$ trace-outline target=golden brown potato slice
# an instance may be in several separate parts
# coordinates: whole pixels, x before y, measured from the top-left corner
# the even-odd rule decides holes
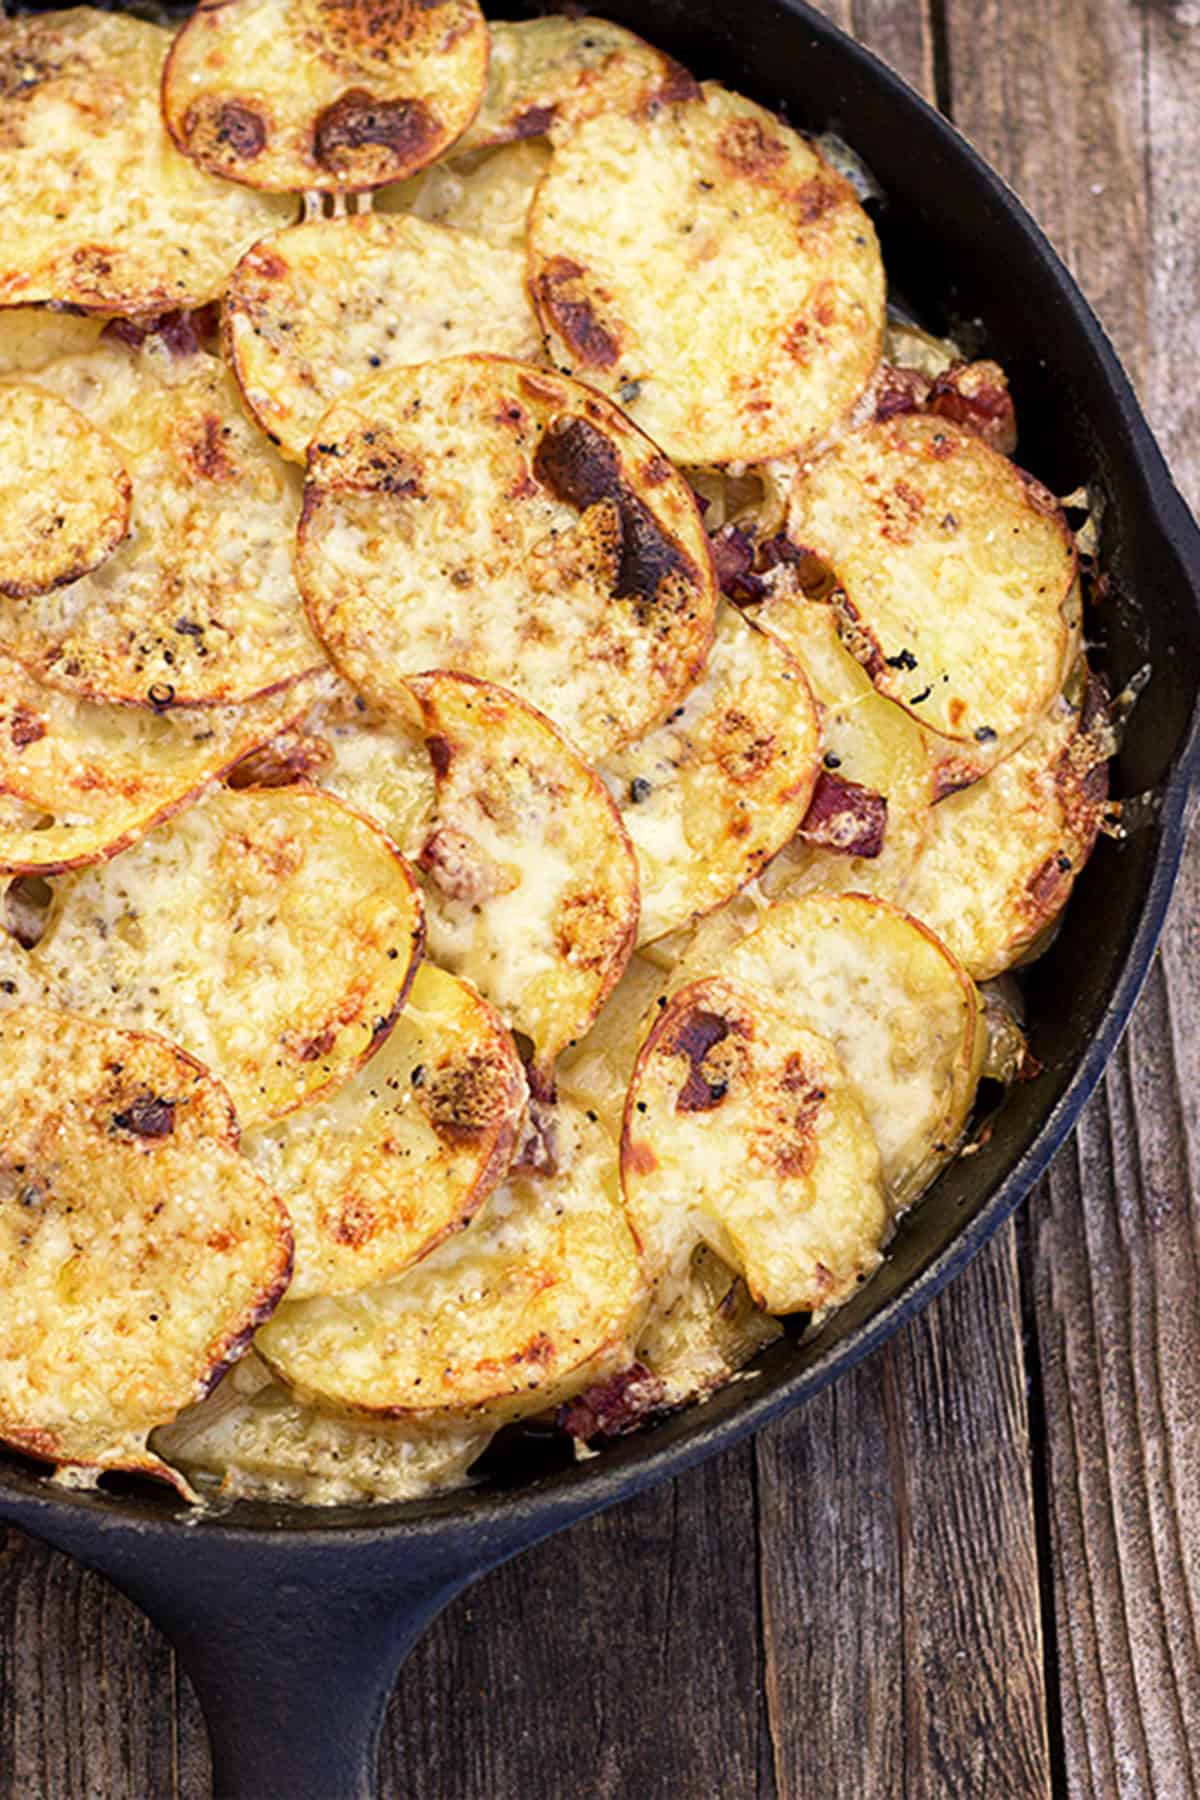
[[[334,220],[317,219],[259,241],[238,264],[225,299],[225,344],[246,402],[255,418],[288,457],[301,462],[320,416],[348,389],[376,371],[478,350],[536,361],[542,342],[524,284],[524,257],[461,232],[406,216],[383,217],[367,213]]]
[[[103,318],[62,312],[35,306],[11,306],[0,310],[0,373],[8,374],[37,369],[52,361],[88,350],[95,345],[107,323]]]
[[[454,157],[430,166],[408,181],[381,189],[374,197],[374,208],[381,213],[404,212],[418,218],[470,232],[499,247],[524,251],[528,213],[535,189],[549,165],[551,150],[546,143],[534,140],[508,144],[495,151],[475,152],[465,157]]]
[[[875,690],[867,674],[840,642],[834,610],[785,583],[775,586],[755,617],[766,632],[780,639],[802,664],[821,707],[823,750],[820,790],[840,785],[845,806],[826,820],[824,832],[815,830],[811,819],[762,874],[761,887],[772,898],[814,889],[863,892],[898,898],[927,833],[934,794],[937,757],[925,732],[908,713]]]
[[[367,0],[202,0],[171,47],[163,81],[163,116],[177,147],[213,174],[264,191],[360,191],[403,178],[436,158],[460,135],[479,107],[487,76],[488,31],[475,0],[396,0],[382,11]]]
[[[455,1230],[464,1228],[507,1170],[526,1102],[525,1080],[515,1048],[494,1010],[467,984],[425,962],[418,970],[404,1009],[380,1051],[329,1097],[245,1136],[243,1152],[285,1201],[293,1221],[297,1249],[290,1298],[351,1292],[398,1276]]]
[[[462,1423],[428,1424],[404,1420],[349,1420],[299,1404],[252,1353],[230,1371],[210,1396],[155,1433],[151,1445],[165,1461],[184,1472],[203,1498],[215,1489],[222,1499],[253,1498],[328,1506],[366,1501],[404,1501],[464,1485],[469,1468],[485,1448],[492,1431]]]
[[[819,767],[820,731],[815,704],[802,668],[779,641],[760,631],[732,608],[723,606],[712,651],[700,682],[664,724],[605,762],[603,772],[637,852],[641,899],[639,941],[648,942],[695,920],[745,885],[792,836],[808,809]]]
[[[508,685],[548,714],[585,756],[594,757],[641,735],[683,697],[703,666],[712,638],[716,594],[708,545],[690,489],[646,439],[608,401],[562,376],[497,357],[469,356],[389,372],[361,385],[324,416],[311,447],[296,567],[313,626],[347,679],[380,704],[405,705],[404,678],[430,668],[449,668]]]
[[[889,1218],[878,1146],[857,1092],[832,1044],[757,987],[712,976],[683,986],[657,1019],[638,1056],[626,1108],[621,1147],[622,1182],[629,1214],[651,1279],[675,1279],[700,1240],[743,1276],[755,1302],[771,1313],[816,1311],[838,1303],[877,1266]]]
[[[292,1244],[286,1212],[269,1188],[238,1155],[235,1117],[224,1090],[192,1058],[163,1041],[37,1007],[0,1013],[0,1284],[5,1296],[5,1343],[0,1368],[0,1440],[54,1464],[143,1470],[177,1480],[146,1446],[147,1434],[203,1395],[271,1310],[288,1283]]]
[[[0,794],[11,803],[0,811],[0,873],[51,874],[110,858],[171,814],[252,749],[268,740],[308,702],[319,677],[293,684],[273,695],[235,707],[143,709],[96,704],[40,685],[19,665],[0,655]]]
[[[20,384],[0,388],[0,596],[19,600],[63,586],[94,569],[110,555],[128,531],[132,487],[116,445],[81,414],[54,395]]]
[[[233,266],[250,243],[294,215],[294,202],[251,195],[209,177],[177,153],[164,128],[159,103],[161,69],[172,39],[169,31],[124,14],[81,7],[0,20],[0,80],[5,126],[0,148],[0,306],[50,300],[104,313],[143,315],[202,305],[218,296]]]
[[[883,1172],[893,1206],[898,1211],[915,1199],[957,1147],[970,1111],[987,1042],[978,990],[958,962],[926,926],[883,900],[854,894],[830,895],[815,892],[770,906],[752,931],[733,943],[719,915],[701,925],[674,981],[709,972],[758,986],[834,1045],[862,1100],[882,1156]]]
[[[545,718],[502,689],[453,674],[437,673],[413,679],[409,685],[422,709],[426,742],[438,785],[433,825],[417,860],[425,875],[429,953],[437,962],[474,982],[512,1027],[529,1036],[535,1048],[534,1074],[543,1092],[552,1085],[554,1061],[562,1048],[585,1032],[628,961],[638,928],[638,863],[616,809],[598,777]]]
[[[787,535],[829,565],[840,590],[834,597],[843,639],[880,690],[941,736],[976,747],[1028,734],[1059,691],[1079,649],[1080,614],[1074,542],[1062,510],[1046,491],[970,432],[938,417],[902,415],[850,434],[810,467],[794,487]]]
[[[941,801],[933,810],[931,829],[903,899],[908,909],[936,931],[978,981],[994,976],[1026,955],[1065,905],[1078,874],[1092,851],[1105,808],[1108,789],[1107,761],[1113,750],[1102,687],[1082,669],[1025,743],[972,786]]]
[[[328,795],[302,789],[268,792],[220,790],[159,828],[117,859],[63,880],[47,931],[30,958],[65,1007],[125,1026],[156,1030],[198,1055],[228,1085],[243,1125],[280,1117],[346,1079],[378,1048],[402,1005],[422,949],[422,910],[408,867],[379,829]]]
[[[884,279],[875,232],[851,189],[805,140],[760,106],[708,83],[701,97],[661,107],[651,118],[611,112],[586,121],[559,146],[529,214],[530,282],[555,363],[619,399],[634,421],[675,460],[688,463],[757,462],[818,441],[845,416],[868,383],[879,359],[884,313]]]
[[[624,1345],[637,1326],[645,1299],[641,1267],[620,1197],[614,1148],[607,1134],[578,1110],[561,1105],[553,1110],[553,1170],[538,1174],[515,1173],[492,1194],[468,1229],[450,1239],[394,1282],[348,1296],[287,1303],[257,1341],[261,1355],[299,1398],[353,1413],[453,1417],[484,1412],[493,1423],[537,1412],[566,1399],[628,1356]]]
[[[0,601],[0,648],[51,685],[87,698],[150,705],[232,703],[277,689],[323,662],[308,626],[292,572],[291,545],[299,510],[299,481],[245,417],[233,380],[218,359],[202,352],[176,354],[156,336],[134,351],[115,341],[45,367],[29,377],[39,388],[68,402],[114,441],[133,482],[130,534],[100,568],[63,588],[21,604]]]
[[[616,110],[633,115],[651,116],[657,105],[697,93],[696,84],[683,68],[623,27],[601,18],[554,16],[492,23],[486,95],[478,113],[456,148],[465,151],[531,138],[565,135],[598,112]]]

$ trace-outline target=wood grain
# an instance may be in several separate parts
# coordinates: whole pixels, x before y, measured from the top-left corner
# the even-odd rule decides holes
[[[1200,1593],[1200,1361],[1198,1160],[1200,1156],[1200,943],[1200,845],[1193,841],[1158,965],[1104,1087],[1034,1205],[1025,1266],[1034,1323],[1033,1351],[1045,1422],[1046,1501],[1055,1609],[1052,1633],[1064,1786],[1079,1796],[1189,1796],[1200,1790]],[[951,0],[952,77],[958,120],[1026,198],[1066,255],[1126,361],[1187,498],[1200,501],[1200,410],[1194,384],[1179,377],[1200,354],[1200,183],[1195,164],[1196,94],[1200,89],[1200,7],[1189,5],[1044,4],[1013,10]],[[1021,46],[1031,32],[1049,47],[1046,57],[1023,58]]]

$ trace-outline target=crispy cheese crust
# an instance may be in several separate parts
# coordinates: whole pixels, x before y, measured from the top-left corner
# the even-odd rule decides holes
[[[556,1107],[552,1126],[553,1168],[538,1174],[515,1173],[492,1194],[468,1230],[452,1237],[395,1282],[347,1296],[286,1303],[257,1342],[271,1369],[302,1399],[348,1413],[391,1417],[468,1418],[483,1411],[493,1424],[534,1413],[566,1399],[622,1358],[646,1304],[641,1267],[619,1194],[615,1153],[609,1136],[576,1108]]]
[[[1075,547],[1067,522],[1053,496],[973,434],[941,418],[906,414],[854,431],[802,473],[793,491],[787,535],[827,564],[839,586],[834,598],[843,639],[881,691],[941,736],[973,746],[1026,736],[1060,690],[1078,653],[1080,628]]]
[[[105,706],[42,686],[18,664],[0,656],[0,794],[12,801],[14,810],[0,814],[0,873],[49,875],[113,857],[196,796],[211,781],[277,733],[310,700],[316,677],[289,686],[279,693],[238,707],[145,709]]]
[[[744,1276],[754,1301],[775,1314],[819,1310],[840,1301],[875,1268],[890,1219],[877,1145],[863,1105],[833,1046],[758,989],[719,977],[686,984],[657,1019],[640,1053],[628,1094],[621,1145],[621,1184],[650,1277],[672,1274],[702,1240]]]
[[[474,982],[513,1027],[531,1038],[543,1091],[551,1084],[554,1061],[565,1045],[583,1035],[624,968],[636,938],[639,902],[637,860],[616,809],[600,780],[545,717],[501,689],[453,674],[435,673],[409,683],[422,709],[426,745],[436,774],[437,798],[431,830],[417,860],[425,878],[430,956]]]
[[[604,763],[602,770],[637,852],[641,894],[640,942],[648,942],[690,923],[719,904],[756,875],[790,839],[807,811],[819,768],[820,724],[803,668],[781,644],[726,606],[719,616],[715,643],[701,681],[665,723]]]
[[[0,307],[47,300],[104,313],[136,316],[201,305],[217,297],[235,263],[250,243],[294,214],[294,202],[250,195],[206,175],[177,153],[164,128],[158,104],[161,72],[172,38],[168,31],[125,14],[80,8],[0,20],[0,98],[5,124],[0,146]]]
[[[401,179],[435,159],[459,136],[478,108],[487,76],[488,29],[475,0],[247,0],[202,0],[173,44],[163,77],[163,116],[177,147],[213,174],[264,191],[358,191]]]
[[[420,898],[408,867],[379,829],[328,795],[301,789],[272,792],[220,790],[156,830],[119,858],[65,879],[56,893],[50,924],[30,959],[61,1005],[129,1027],[154,1029],[187,1047],[225,1080],[244,1126],[284,1115],[349,1077],[378,1048],[403,1003],[421,952],[423,930]]]
[[[404,677],[444,666],[508,685],[557,723],[585,756],[595,756],[640,736],[682,698],[702,668],[711,643],[717,595],[708,544],[691,491],[648,441],[608,401],[560,375],[497,357],[469,356],[389,372],[357,387],[323,417],[311,445],[296,570],[314,628],[347,679],[381,704],[404,704]]]
[[[652,114],[657,106],[697,91],[687,71],[623,27],[597,17],[550,15],[545,17],[491,23],[487,88],[481,108],[455,149],[463,152],[548,135],[559,139],[600,111]]]
[[[525,1081],[513,1042],[494,1011],[469,984],[426,963],[419,968],[404,1008],[383,1046],[368,1063],[327,1098],[246,1135],[243,1152],[287,1203],[296,1236],[296,1260],[290,1298],[349,1292],[396,1277],[469,1221],[507,1171],[526,1100]]]
[[[56,397],[31,386],[15,385],[0,389],[0,597],[17,601],[62,586],[95,569],[110,555],[128,531],[132,487],[117,447],[79,412]]]
[[[147,1434],[203,1395],[273,1307],[289,1281],[292,1240],[287,1215],[270,1189],[238,1155],[235,1119],[226,1093],[192,1058],[160,1040],[37,1007],[0,1013],[0,1282],[5,1298],[4,1356],[0,1359],[0,1441],[55,1464],[134,1469],[177,1479],[146,1446]]]
[[[299,481],[244,416],[235,384],[218,359],[198,350],[175,352],[162,338],[152,337],[137,351],[115,342],[49,365],[28,376],[38,388],[71,404],[115,443],[133,484],[130,529],[124,541],[96,572],[17,607],[0,601],[0,648],[24,664],[40,680],[81,697],[161,708],[174,704],[227,704],[278,689],[321,664],[321,653],[308,627],[292,572],[291,543],[300,505]]]
[[[709,83],[701,96],[662,106],[650,117],[608,112],[589,120],[559,145],[534,201],[529,223],[530,283],[555,363],[622,401],[632,419],[678,462],[758,461],[818,442],[851,410],[878,363],[884,315],[884,276],[873,228],[850,188],[805,140],[760,106]]]
[[[435,360],[476,349],[534,361],[540,353],[540,336],[524,284],[524,258],[464,233],[411,217],[365,214],[334,220],[313,220],[258,242],[237,265],[224,303],[224,345],[252,415],[289,458],[301,462],[321,415],[352,386],[378,370]]]
[[[674,982],[708,971],[756,985],[834,1045],[860,1095],[881,1153],[884,1176],[895,1211],[911,1203],[958,1147],[973,1099],[986,1043],[979,992],[955,958],[924,924],[879,898],[811,893],[770,906],[750,933],[730,943],[718,915],[710,932],[702,924]]]

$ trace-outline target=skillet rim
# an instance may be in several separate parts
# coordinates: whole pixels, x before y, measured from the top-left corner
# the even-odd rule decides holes
[[[623,1440],[623,1449],[534,1479],[523,1487],[479,1486],[415,1501],[333,1507],[242,1501],[203,1517],[156,1494],[120,1494],[55,1487],[44,1470],[0,1460],[0,1516],[70,1547],[77,1530],[80,1555],[98,1554],[102,1543],[135,1535],[166,1547],[200,1528],[232,1549],[253,1547],[300,1555],[392,1543],[429,1544],[463,1534],[473,1539],[469,1565],[478,1572],[565,1525],[599,1511],[742,1441],[810,1397],[878,1348],[957,1276],[1028,1194],[1074,1126],[1125,1029],[1157,947],[1183,853],[1200,776],[1200,682],[1196,680],[1189,722],[1165,785],[1136,928],[1103,1005],[1103,1018],[1063,1088],[1024,1148],[940,1251],[867,1317],[764,1392],[746,1388],[737,1409],[718,1419],[701,1403],[676,1416],[669,1439],[657,1443],[654,1427]],[[885,106],[921,120],[944,154],[964,168],[980,197],[1007,214],[1040,263],[1070,317],[1066,329],[1088,347],[1105,399],[1129,442],[1120,459],[1142,489],[1133,513],[1182,564],[1193,611],[1200,620],[1200,538],[1106,333],[1057,252],[1014,192],[957,128],[871,51],[801,0],[766,0],[766,8],[857,68]]]

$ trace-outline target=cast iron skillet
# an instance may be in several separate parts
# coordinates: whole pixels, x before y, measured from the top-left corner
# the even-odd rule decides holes
[[[716,75],[810,129],[840,128],[888,192],[877,217],[892,283],[929,326],[975,320],[976,345],[1001,359],[1015,388],[1023,463],[1060,493],[1086,479],[1103,497],[1103,557],[1115,591],[1088,626],[1114,690],[1148,660],[1153,676],[1129,723],[1115,771],[1115,792],[1156,797],[1127,842],[1101,841],[1052,950],[1027,975],[1028,1021],[1045,1074],[1010,1095],[983,1150],[947,1171],[902,1228],[882,1272],[811,1341],[781,1341],[761,1357],[757,1376],[583,1464],[500,1472],[473,1490],[423,1503],[327,1511],[241,1502],[220,1517],[193,1521],[167,1499],[129,1484],[93,1494],[65,1492],[13,1457],[0,1463],[0,1516],[101,1570],[148,1612],[175,1644],[200,1694],[212,1737],[217,1795],[235,1800],[361,1800],[372,1793],[375,1746],[386,1698],[401,1660],[434,1615],[472,1579],[541,1538],[737,1442],[818,1389],[871,1350],[936,1294],[1016,1207],[1073,1124],[1123,1029],[1155,948],[1180,858],[1200,762],[1200,541],[1105,336],[1055,253],[1012,195],[953,129],[893,74],[799,0],[597,0],[597,9],[636,28],[703,76]]]

